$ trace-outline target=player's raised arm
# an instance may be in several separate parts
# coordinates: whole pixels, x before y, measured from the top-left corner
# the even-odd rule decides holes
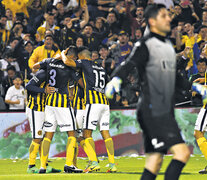
[[[33,69],[35,69],[36,70],[40,68],[40,63],[38,62],[33,65]]]
[[[61,53],[62,61],[63,61],[65,65],[72,67],[76,67],[76,65],[75,61],[76,57],[75,58],[76,54],[74,53],[74,49],[69,47],[68,49],[62,51]]]

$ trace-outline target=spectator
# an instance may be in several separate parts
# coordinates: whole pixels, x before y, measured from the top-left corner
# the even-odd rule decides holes
[[[7,17],[3,15],[1,15],[0,20],[0,56],[1,56],[5,49],[8,44],[10,35],[10,31],[9,31],[6,29]]]
[[[92,51],[91,54],[91,60],[94,61],[99,60],[99,55],[98,51]]]
[[[29,14],[28,27],[27,25],[28,32],[34,36],[38,27],[40,26],[44,17],[43,16],[46,9],[46,0],[30,0],[29,2],[28,0],[27,9]]]
[[[131,29],[131,35],[133,40],[135,34],[135,30],[138,28],[142,28],[146,26],[145,20],[144,17],[144,8],[142,6],[138,6],[136,9],[136,17],[133,17],[130,11],[130,9],[132,1],[130,0],[128,0],[126,6],[126,10],[127,16],[129,20]]]
[[[30,80],[30,78],[31,70],[28,65],[28,61],[34,49],[34,43],[30,40],[29,36],[25,35],[22,40],[21,39],[15,47],[13,53],[14,53],[14,57],[16,58],[18,63],[20,66],[20,71],[24,73],[25,73],[25,70],[27,70],[27,74]]]
[[[138,28],[135,30],[134,39],[132,39],[133,43],[134,43],[141,39],[143,35],[142,29],[140,28]]]
[[[91,24],[88,24],[84,27],[83,32],[83,38],[86,43],[86,45],[89,49],[90,51],[97,50],[102,41],[108,34],[109,32],[107,27],[106,30],[100,33],[97,33],[93,31],[93,28]]]
[[[32,69],[33,65],[38,62],[42,61],[43,59],[53,57],[57,54],[61,53],[61,51],[54,45],[53,36],[49,34],[45,36],[45,38],[44,45],[37,47],[33,52],[30,58],[29,57],[28,65],[29,63],[29,68]]]
[[[112,45],[110,48],[111,49],[112,57],[115,61],[116,62],[116,66],[117,66],[123,62],[130,53],[132,49],[132,44],[133,43],[129,42],[129,37],[127,32],[126,34],[126,32],[122,30],[119,32],[118,41],[117,43]]]
[[[108,75],[110,76],[115,67],[115,60],[110,57],[109,53],[110,53],[108,48],[107,45],[103,45],[99,46],[99,52],[101,61],[102,67],[104,67],[107,74]]]
[[[9,8],[7,9],[6,10],[5,14],[7,18],[6,29],[10,31],[13,25],[13,15],[10,9]]]
[[[13,84],[13,79],[15,76],[19,76],[19,77],[23,78],[22,74],[20,72],[16,72],[16,70],[14,66],[10,65],[9,65],[6,70],[7,71],[7,75],[3,77],[2,81],[2,85],[4,93],[3,95],[5,95],[6,91],[7,93],[8,88],[12,86]]]
[[[110,11],[107,16],[107,22],[109,25],[109,31],[110,31],[108,35],[109,41],[112,41],[116,39],[118,34],[120,30],[120,25],[118,21],[117,15],[116,15],[115,11]]]
[[[53,31],[53,35],[55,30],[60,30],[60,27],[56,26],[55,23],[55,19],[53,14],[51,13],[47,13],[43,16],[45,17],[45,21],[42,26],[40,26],[37,30],[37,34],[35,35],[39,38],[40,38],[41,41],[44,39],[46,30],[51,30]]]
[[[18,38],[21,39],[24,34],[23,33],[23,24],[19,22],[16,23],[15,22],[11,30],[10,39]]]
[[[199,59],[196,63],[198,71],[198,73],[196,74],[191,75],[191,77],[189,79],[190,82],[192,82],[197,79],[200,78],[205,78],[205,76],[207,65],[207,59],[203,58],[204,59]],[[202,106],[202,97],[199,93],[198,95],[194,90],[192,93],[192,105],[197,106]],[[206,86],[206,81],[205,84]]]
[[[9,104],[9,108],[10,110],[19,109],[24,109],[25,107],[25,95],[23,86],[21,86],[22,82],[22,79],[20,77],[16,76],[15,76],[13,80],[13,84],[15,84],[9,88],[6,94],[5,99],[5,103]]]
[[[86,4],[83,8],[79,7],[79,6],[74,9],[74,12],[71,17],[72,19],[75,18],[75,21],[73,21],[72,28],[71,27],[72,31],[77,32],[78,32],[87,24],[89,20],[89,17],[88,8]],[[81,15],[83,11],[83,18],[81,18]]]
[[[84,40],[82,36],[78,36],[80,37],[77,37],[76,42],[77,43],[75,43],[78,48],[82,46],[85,46],[84,43],[85,45]]]
[[[17,62],[15,57],[14,56],[13,51],[10,49],[6,51],[4,55],[4,59],[2,59],[0,60],[1,64],[1,67],[4,72],[4,76],[8,75],[7,74],[7,71],[6,70],[9,65],[10,65],[14,66],[16,71],[20,71],[20,68],[18,62]]]

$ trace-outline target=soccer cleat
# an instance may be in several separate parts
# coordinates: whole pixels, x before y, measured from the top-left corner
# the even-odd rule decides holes
[[[28,173],[38,173],[39,171],[39,169],[35,166],[31,168],[28,167],[27,172]]]
[[[199,171],[199,174],[207,174],[207,165],[205,168]]]
[[[122,81],[119,77],[115,77],[108,83],[107,84],[105,89],[105,93],[106,97],[112,99],[115,92],[118,93],[120,90]]]
[[[39,169],[39,174],[43,174],[46,173],[46,169],[42,168]]]
[[[47,166],[46,169],[46,173],[60,173],[61,171],[61,170],[50,167],[52,166]]]
[[[90,160],[88,165],[84,171],[86,173],[95,171],[99,171],[100,170],[100,166],[98,162],[97,161],[93,161],[92,163]]]
[[[84,171],[81,169],[79,169],[73,165],[69,166],[65,165],[64,168],[64,172],[69,173],[74,173],[72,172],[77,173],[81,173]]]
[[[112,173],[117,172],[117,169],[114,163],[109,163],[109,169],[107,171],[108,173]]]

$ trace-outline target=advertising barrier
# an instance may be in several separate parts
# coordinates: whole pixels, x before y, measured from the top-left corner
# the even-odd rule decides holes
[[[28,158],[28,150],[32,139],[31,136],[29,124],[24,112],[0,112],[0,159],[7,158]],[[144,154],[143,142],[142,133],[136,119],[136,109],[123,109],[121,110],[111,110],[110,119],[110,133],[114,141],[115,153],[116,156],[132,155],[133,154],[140,155]],[[200,108],[176,108],[175,111],[175,116],[180,128],[181,128],[182,134],[183,137],[190,148],[191,153],[197,154],[201,153],[196,143],[195,139],[193,135],[194,131],[194,125]],[[65,157],[65,152],[67,141],[67,133],[62,133],[57,129],[55,135],[51,144],[50,153],[49,157]],[[95,142],[97,155],[99,156],[103,156],[107,154],[104,142],[97,127],[97,130],[93,132],[93,137]],[[80,146],[79,151],[79,157],[85,157],[86,155]]]

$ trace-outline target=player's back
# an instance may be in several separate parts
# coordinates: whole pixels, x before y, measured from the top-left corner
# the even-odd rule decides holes
[[[82,70],[83,79],[85,87],[85,93],[84,91],[85,96],[86,104],[108,104],[108,101],[104,93],[106,82],[106,72],[104,68],[100,65],[95,63],[95,62],[88,60],[78,60],[76,63],[77,67],[80,67]]]
[[[54,59],[55,58],[50,58],[40,62],[40,64],[41,68],[46,70],[47,72],[47,81],[51,87],[55,87],[56,92],[47,96],[46,105],[57,107],[68,107],[70,103],[69,97],[69,93],[68,89],[69,85],[69,82],[73,80],[78,80],[79,77],[77,73],[71,68],[67,66],[60,60]]]

